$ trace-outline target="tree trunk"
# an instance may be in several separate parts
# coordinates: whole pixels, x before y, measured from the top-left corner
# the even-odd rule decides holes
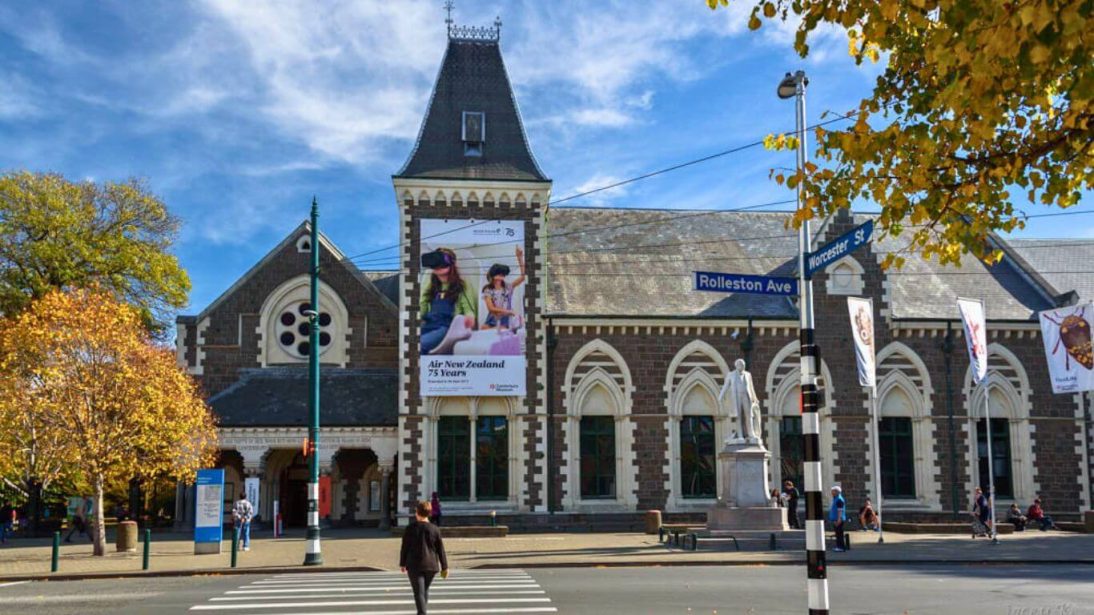
[[[103,501],[104,495],[104,478],[100,475],[96,475],[94,482],[95,495],[94,506],[94,513],[93,540],[94,542],[93,555],[98,556],[104,556],[106,551],[106,543],[104,509]]]

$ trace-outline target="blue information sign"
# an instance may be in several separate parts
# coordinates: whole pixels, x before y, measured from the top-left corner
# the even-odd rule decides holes
[[[741,274],[710,272],[695,272],[695,290],[715,292],[740,293],[793,296],[798,294],[798,287],[796,278],[764,276]]]
[[[202,469],[197,471],[195,490],[194,538],[195,546],[195,553],[218,553],[223,536],[223,506],[225,475],[223,469]]]
[[[846,256],[869,241],[873,230],[873,219],[868,221],[818,249],[806,255],[806,277],[811,278],[815,272]]]

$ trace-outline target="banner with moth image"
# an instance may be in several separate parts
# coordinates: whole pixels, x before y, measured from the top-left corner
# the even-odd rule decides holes
[[[1094,303],[1043,311],[1039,313],[1040,322],[1053,393],[1074,393],[1094,390],[1094,352],[1092,352],[1092,331],[1094,312]]]
[[[858,374],[860,385],[865,387],[876,388],[875,343],[872,300],[854,297],[848,297],[848,306],[855,349]]]
[[[979,300],[966,299],[958,298],[957,302],[962,319],[967,347],[973,371],[973,384],[979,384],[987,374],[987,357],[986,322],[983,302]]]
[[[526,394],[526,351],[525,301],[524,222],[505,220],[463,220],[421,219],[420,226],[419,322],[420,391],[421,397],[442,396],[520,396]]]

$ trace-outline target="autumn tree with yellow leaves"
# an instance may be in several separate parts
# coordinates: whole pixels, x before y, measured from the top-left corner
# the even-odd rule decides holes
[[[883,231],[895,235],[907,231],[908,249],[944,263],[956,263],[965,251],[990,261],[999,257],[986,240],[991,232],[1023,228],[1029,205],[1067,208],[1080,202],[1083,191],[1094,189],[1094,39],[1090,31],[1094,9],[1090,0],[756,0],[748,0],[753,6],[748,26],[755,31],[773,19],[798,23],[794,49],[805,58],[811,37],[823,26],[845,29],[853,59],[885,62],[871,95],[851,111],[854,122],[845,130],[816,129],[816,165],[779,180],[794,188],[802,181],[807,205],[796,213],[795,223],[844,208],[859,199],[873,201],[883,208],[878,223]],[[711,10],[736,0],[706,0]],[[793,148],[793,140],[775,138],[772,142]],[[901,263],[902,257],[891,253],[886,265]]]
[[[115,294],[98,289],[49,292],[3,323],[0,332],[0,379],[6,383],[0,398],[0,454],[23,466],[37,462],[29,457],[43,454],[48,447],[48,457],[82,473],[95,491],[94,555],[104,555],[103,493],[107,483],[132,477],[192,479],[196,470],[214,462],[216,430],[213,417],[192,378],[177,366],[172,352],[152,341],[139,310],[115,299]],[[25,444],[37,439],[42,443],[37,452]]]

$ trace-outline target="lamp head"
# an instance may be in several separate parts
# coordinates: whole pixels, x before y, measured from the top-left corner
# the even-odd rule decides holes
[[[314,319],[314,318],[318,317],[319,313],[317,311],[309,309],[302,312],[302,315],[310,319]]]
[[[797,93],[797,86],[800,81],[803,87],[808,85],[808,80],[805,76],[804,71],[798,71],[794,73],[787,72],[777,88],[777,93],[780,99],[787,99],[795,97]]]

